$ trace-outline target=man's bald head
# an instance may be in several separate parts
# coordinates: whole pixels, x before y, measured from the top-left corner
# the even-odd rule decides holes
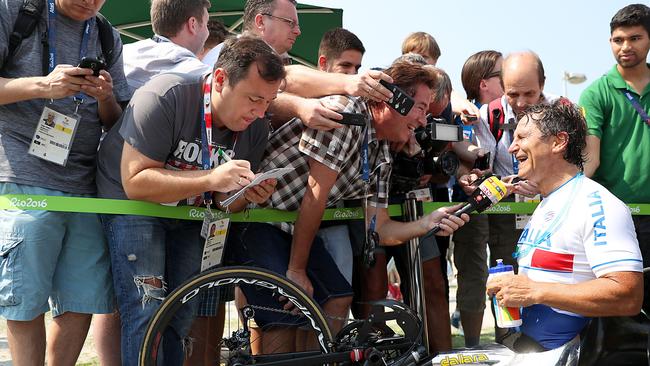
[[[502,67],[502,85],[506,96],[510,105],[518,115],[524,111],[528,106],[536,104],[541,101],[545,78],[543,64],[537,55],[531,51],[526,51],[510,54],[504,59]]]
[[[503,61],[502,70],[502,83],[507,73],[512,73],[521,74],[519,73],[533,74],[537,76],[538,83],[542,89],[545,82],[545,73],[543,65],[538,55],[531,51],[524,51],[522,52],[517,52],[509,54]]]

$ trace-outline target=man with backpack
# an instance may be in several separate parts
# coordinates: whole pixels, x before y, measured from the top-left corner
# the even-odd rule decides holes
[[[518,161],[507,151],[513,140],[515,127],[518,120],[529,106],[544,103],[551,103],[558,98],[543,94],[545,78],[543,64],[537,55],[531,51],[512,53],[504,59],[502,67],[501,78],[504,93],[502,97],[482,106],[480,110],[480,120],[475,129],[476,137],[480,147],[490,152],[490,166],[494,173],[503,177],[508,183],[518,172]],[[516,266],[516,262],[512,255],[522,230],[516,228],[516,220],[515,215],[488,215],[489,227],[490,265],[494,266],[497,259],[502,259],[505,264]],[[515,184],[515,195],[533,196],[538,193],[535,183],[524,180]],[[500,329],[496,329],[497,342],[501,336]]]
[[[95,157],[102,129],[110,129],[122,112],[119,103],[130,98],[121,60],[122,44],[118,35],[97,13],[105,1],[58,0],[0,0],[0,109],[0,194],[36,194],[52,196],[90,197],[95,195]],[[47,359],[50,364],[74,364],[82,347],[93,313],[107,313],[113,310],[113,294],[108,253],[98,215],[90,214],[18,210],[0,211],[0,315],[7,319],[9,345],[14,363],[20,365],[44,365],[46,346],[44,313],[51,310],[54,317],[47,339]],[[76,67],[84,56],[99,59],[106,65],[105,70]],[[102,63],[90,60],[95,67]]]
[[[480,121],[476,126],[476,137],[481,147],[491,153],[490,165],[494,173],[505,178],[518,173],[518,163],[507,150],[513,139],[514,128],[517,120],[530,105],[551,102],[558,98],[550,98],[544,95],[543,91],[545,78],[543,66],[538,56],[531,51],[510,54],[503,61],[501,78],[504,92],[504,96],[480,107]],[[515,264],[512,255],[516,243],[522,230],[515,230],[515,218],[511,215],[491,215],[489,219],[490,223],[490,235],[489,240],[491,252],[491,264],[500,257],[507,264]],[[533,195],[537,193],[536,188],[533,184],[526,182],[518,182],[516,194]]]

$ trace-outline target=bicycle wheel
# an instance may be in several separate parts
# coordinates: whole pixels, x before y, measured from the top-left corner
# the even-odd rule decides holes
[[[139,366],[170,365],[164,358],[163,345],[166,332],[172,325],[173,316],[191,301],[195,301],[208,289],[218,288],[222,297],[220,301],[225,302],[226,316],[223,336],[214,349],[215,358],[211,364],[236,366],[253,364],[258,365],[316,365],[325,363],[319,360],[319,356],[332,352],[332,335],[323,312],[314,300],[303,292],[296,284],[277,274],[264,269],[251,267],[224,267],[203,273],[191,279],[169,294],[148,324],[139,357]],[[306,333],[312,341],[309,350],[295,350],[281,338],[273,339],[274,334],[301,331],[303,341]],[[245,300],[241,289],[249,293],[256,291],[264,292],[278,300],[275,307],[254,305],[254,301]],[[256,319],[264,313],[273,314],[276,320],[268,324],[257,324],[259,332],[253,331]],[[284,310],[284,305],[290,302],[293,306],[292,311]],[[259,333],[263,333],[264,339],[260,338]]]

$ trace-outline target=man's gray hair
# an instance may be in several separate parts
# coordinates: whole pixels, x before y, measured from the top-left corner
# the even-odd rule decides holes
[[[250,30],[254,28],[255,21],[255,17],[259,14],[272,14],[275,9],[278,0],[247,0],[244,10],[243,21],[243,30]],[[286,0],[291,2],[292,4],[297,5],[297,0]]]

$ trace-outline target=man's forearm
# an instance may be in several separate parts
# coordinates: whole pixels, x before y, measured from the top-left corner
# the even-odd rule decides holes
[[[316,70],[300,65],[292,65],[285,68],[287,72],[287,84],[286,91],[307,98],[313,98],[327,95],[342,94],[347,94],[345,87],[346,74],[328,73]]]
[[[122,108],[119,103],[118,104],[114,96],[108,100],[103,102],[98,102],[98,113],[100,120],[102,124],[105,128],[105,130],[109,130],[117,121],[120,117],[122,113]]]
[[[377,208],[373,210],[369,210],[370,215],[376,213],[377,217],[377,231],[379,235],[381,244],[387,246],[399,245],[415,237],[419,237],[427,233],[420,221],[420,220],[412,222],[401,222],[390,219],[386,208]]]
[[[313,194],[308,189],[302,201],[299,215],[295,224],[291,252],[289,264],[288,268],[294,270],[304,270],[307,266],[308,261],[312,244],[320,225],[325,207],[325,202],[319,202]]]
[[[39,84],[43,78],[41,77],[27,77],[23,78],[10,79],[6,78],[0,78],[0,105],[5,105],[32,99],[41,98],[45,97],[41,94],[42,89]]]
[[[598,168],[600,164],[600,140],[597,136],[591,135],[586,136],[585,160],[584,165],[584,174],[588,177],[592,177]]]
[[[470,162],[473,164],[477,157],[477,151],[479,148],[468,141],[464,140],[459,142],[452,143],[452,150],[458,155],[459,159],[466,162]]]
[[[209,175],[211,171],[200,170],[184,171],[175,171],[162,168],[149,168],[138,173],[123,183],[124,189],[129,199],[141,200],[159,203],[166,203],[173,202],[199,195],[206,191],[210,191],[210,184]]]
[[[643,285],[642,274],[637,272],[618,272],[619,277],[615,278],[603,277],[577,284],[537,283],[535,301],[539,303],[563,310],[590,317],[611,316],[627,316],[636,315],[640,310],[643,294]]]
[[[401,222],[390,220],[383,224],[379,232],[381,244],[388,246],[398,245],[407,241],[415,237],[419,237],[427,233],[422,229],[422,225],[418,221],[412,222]]]
[[[272,126],[276,129],[280,127],[288,121],[299,114],[299,103],[301,98],[295,95],[286,92],[284,93],[279,93],[276,98],[271,104],[268,111],[272,115],[271,120]]]

